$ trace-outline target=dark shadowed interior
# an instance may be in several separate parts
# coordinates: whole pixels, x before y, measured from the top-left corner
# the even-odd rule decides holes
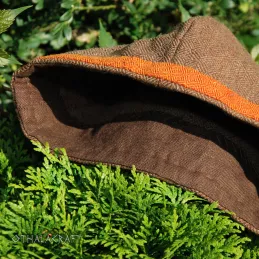
[[[32,84],[38,88],[43,98],[50,107],[58,120],[65,124],[84,129],[93,128],[93,134],[99,130],[104,124],[117,122],[138,121],[156,121],[180,129],[185,132],[210,140],[225,150],[233,155],[240,164],[251,180],[255,181],[255,177],[259,177],[259,154],[258,150],[259,142],[259,138],[254,138],[259,134],[258,129],[228,115],[218,108],[212,105],[191,96],[177,92],[174,92],[150,86],[136,80],[123,76],[98,71],[67,67],[58,66],[50,68],[46,67],[38,69],[30,78]]]

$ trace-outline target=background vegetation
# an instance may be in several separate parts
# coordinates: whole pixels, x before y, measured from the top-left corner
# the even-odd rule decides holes
[[[101,165],[93,166],[80,166],[69,161],[64,150],[57,150],[55,154],[50,154],[48,146],[44,147],[36,143],[32,144],[26,140],[21,132],[14,110],[10,88],[11,74],[25,63],[38,56],[98,46],[102,47],[128,43],[138,39],[154,37],[162,33],[170,32],[177,23],[188,20],[191,16],[204,15],[213,16],[228,26],[252,55],[254,61],[259,62],[259,1],[255,0],[184,0],[180,1],[160,0],[0,0],[0,9],[13,9],[33,5],[28,9],[19,9],[8,14],[0,12],[0,23],[16,21],[7,32],[4,26],[0,27],[0,123],[0,258],[7,258],[209,258],[259,258],[259,238],[231,219],[228,213],[218,210],[215,204],[210,205],[204,200],[191,193],[136,172],[129,172]],[[46,239],[58,233],[64,235],[80,235],[74,242],[24,242],[20,237],[26,235],[42,236]]]

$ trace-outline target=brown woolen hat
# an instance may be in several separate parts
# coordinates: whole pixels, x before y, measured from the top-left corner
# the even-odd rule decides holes
[[[107,48],[96,48],[37,58],[14,74],[12,84],[13,93],[18,115],[24,134],[30,139],[37,140],[43,143],[49,142],[51,147],[65,147],[70,159],[82,163],[94,163],[101,162],[126,168],[130,168],[134,165],[141,171],[194,192],[210,201],[218,201],[220,208],[234,212],[233,218],[255,233],[259,233],[259,140],[258,136],[259,118],[259,67],[233,35],[224,25],[209,17],[196,17],[178,26],[170,33],[151,39],[138,40],[131,44]]]

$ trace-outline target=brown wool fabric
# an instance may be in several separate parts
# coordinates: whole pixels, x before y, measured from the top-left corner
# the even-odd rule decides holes
[[[259,66],[252,61],[250,56],[229,30],[222,24],[210,17],[196,17],[178,26],[170,33],[151,39],[138,40],[131,44],[107,48],[96,48],[70,52],[60,56],[57,55],[35,59],[13,75],[12,88],[19,118],[24,134],[30,139],[37,140],[43,143],[49,142],[51,147],[65,147],[71,160],[83,163],[95,163],[100,162],[130,168],[135,165],[138,170],[194,192],[212,202],[218,200],[220,208],[234,212],[233,218],[255,233],[259,234],[259,144],[258,131],[259,123],[257,111],[259,103]],[[195,70],[193,78],[187,73],[185,67]],[[168,71],[159,68],[168,66]],[[218,87],[216,81],[223,85]],[[186,74],[181,77],[181,71]]]

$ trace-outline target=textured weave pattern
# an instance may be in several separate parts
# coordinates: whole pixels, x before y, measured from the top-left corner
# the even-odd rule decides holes
[[[196,17],[189,20],[185,23],[178,26],[170,33],[151,39],[146,39],[140,40],[128,45],[102,49],[96,48],[80,51],[72,51],[71,53],[89,56],[132,56],[155,62],[165,62],[178,64],[193,68],[204,74],[212,77],[228,87],[238,94],[259,105],[259,68],[257,64],[252,61],[251,57],[242,45],[238,41],[227,27],[210,17]]]
[[[50,143],[51,147],[65,147],[71,160],[83,163],[94,163],[101,162],[129,168],[134,164],[137,169],[197,193],[211,202],[218,201],[221,209],[226,209],[234,212],[233,217],[252,231],[259,234],[259,139],[255,137],[259,132],[259,69],[250,56],[226,27],[210,17],[202,18],[198,17],[176,27],[171,33],[151,39],[140,40],[131,44],[109,48],[97,48],[38,58],[21,68],[13,77],[12,88],[19,118],[23,131],[28,138]]]

